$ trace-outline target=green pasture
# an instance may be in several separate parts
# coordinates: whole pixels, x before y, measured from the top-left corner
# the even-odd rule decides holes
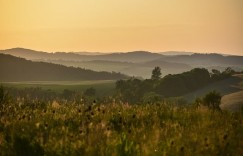
[[[34,88],[38,87],[44,90],[51,90],[56,92],[59,93],[63,92],[64,89],[81,92],[85,91],[86,89],[92,87],[96,90],[97,96],[102,96],[109,95],[113,93],[115,88],[115,81],[113,80],[104,80],[100,81],[38,81],[32,82],[34,81],[18,82],[2,82],[1,84],[6,87],[13,87],[19,89],[29,88],[34,87]]]

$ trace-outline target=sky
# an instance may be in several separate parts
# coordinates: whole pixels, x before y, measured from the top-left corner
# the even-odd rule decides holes
[[[0,0],[0,49],[5,49],[19,47],[50,52],[63,51],[117,52],[123,52],[139,50],[143,50],[155,52],[172,51],[181,51],[236,54],[243,55],[243,0]]]

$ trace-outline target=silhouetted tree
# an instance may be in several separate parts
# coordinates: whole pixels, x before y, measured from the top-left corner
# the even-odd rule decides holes
[[[227,67],[223,73],[229,75],[231,75],[235,73],[235,72],[231,67]]]
[[[161,77],[161,68],[157,66],[158,67],[156,67],[153,69],[151,79],[156,80],[160,79]]]
[[[221,74],[219,70],[215,69],[212,69],[212,73],[218,75],[220,75]]]

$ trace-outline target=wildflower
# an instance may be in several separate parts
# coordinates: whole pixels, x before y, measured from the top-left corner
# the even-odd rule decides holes
[[[87,115],[87,119],[90,120],[91,120],[91,119],[90,115]]]
[[[94,112],[91,112],[92,117],[94,114]]]
[[[129,134],[132,132],[130,128],[128,131]]]
[[[174,144],[174,141],[171,141],[171,146],[175,145]]]
[[[35,125],[37,129],[39,128],[40,124],[38,121]]]
[[[87,112],[88,112],[92,110],[92,107],[90,106],[84,111]]]
[[[180,149],[181,153],[182,152],[184,151],[184,147],[182,146]]]
[[[45,124],[45,129],[49,128],[48,127],[48,124],[46,122]]]
[[[204,139],[205,143],[208,139],[209,138],[205,137]]]
[[[79,133],[82,134],[83,132],[82,128],[81,130],[80,128]]]
[[[134,120],[136,117],[136,115],[134,113],[132,117]]]
[[[228,136],[226,133],[223,137],[224,141],[225,140],[229,137]]]

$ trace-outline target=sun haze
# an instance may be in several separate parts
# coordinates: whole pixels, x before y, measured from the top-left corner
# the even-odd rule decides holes
[[[37,50],[52,51],[87,51],[110,52],[116,52],[138,50],[145,50],[157,52],[173,50],[174,51],[213,52],[243,55],[243,0],[143,0],[60,0],[0,0],[0,49],[4,49],[16,47],[23,47]]]

